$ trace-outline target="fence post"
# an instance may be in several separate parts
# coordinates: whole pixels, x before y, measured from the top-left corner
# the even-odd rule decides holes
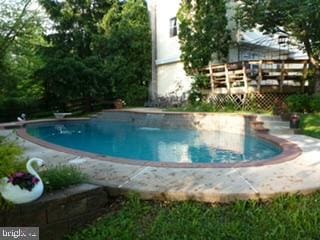
[[[214,92],[214,81],[213,77],[212,64],[210,60],[209,65],[209,72],[210,76],[211,90],[211,94],[215,93]]]
[[[261,88],[261,84],[263,76],[262,67],[263,61],[261,60],[260,59],[259,64],[258,77],[257,86],[257,90],[260,94]]]
[[[279,83],[280,87],[280,91],[282,94],[283,90],[283,86],[285,74],[285,65],[283,60],[282,62],[281,68],[280,81]]]
[[[245,89],[245,93],[248,93],[248,81],[246,73],[246,63],[244,62],[242,62],[243,78]]]
[[[228,67],[226,63],[225,66],[225,78],[227,89],[228,94],[230,94],[230,82],[229,78]]]

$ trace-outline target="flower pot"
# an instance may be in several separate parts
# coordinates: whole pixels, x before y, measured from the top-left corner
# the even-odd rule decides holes
[[[43,184],[41,181],[36,184],[32,189],[31,191],[25,190],[27,189],[22,189],[17,185],[13,185],[12,183],[8,182],[8,178],[4,178],[0,181],[2,181],[0,188],[0,190],[2,197],[6,200],[11,202],[15,204],[19,204],[26,203],[33,201],[37,199],[43,194],[44,188]]]
[[[118,99],[119,100],[114,101],[114,105],[116,109],[122,109],[123,108],[123,104],[122,100]]]

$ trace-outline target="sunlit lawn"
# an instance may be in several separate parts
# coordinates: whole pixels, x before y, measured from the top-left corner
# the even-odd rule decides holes
[[[303,134],[317,138],[320,138],[320,113],[315,113],[317,114],[310,114],[303,116],[302,123]]]
[[[278,239],[318,239],[320,235],[320,192],[309,196],[287,196],[278,198],[270,202],[242,201],[227,205],[218,205],[190,202],[174,203],[152,202],[138,200],[137,198],[131,198],[125,201],[114,209],[104,218],[88,228],[69,237],[70,240],[89,239],[95,240],[116,239],[178,239]]]

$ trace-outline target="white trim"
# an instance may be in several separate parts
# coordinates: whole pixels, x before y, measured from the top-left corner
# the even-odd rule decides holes
[[[157,59],[155,62],[155,63],[157,66],[161,65],[174,63],[179,62],[181,61],[180,56],[176,56],[172,57],[164,59]]]

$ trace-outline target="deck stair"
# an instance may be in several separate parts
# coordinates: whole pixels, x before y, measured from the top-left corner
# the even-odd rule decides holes
[[[256,121],[260,121],[264,123],[264,125],[263,126],[268,129],[270,134],[294,134],[294,130],[289,128],[291,127],[290,126],[289,121],[284,121],[278,116],[272,116],[258,115]]]

